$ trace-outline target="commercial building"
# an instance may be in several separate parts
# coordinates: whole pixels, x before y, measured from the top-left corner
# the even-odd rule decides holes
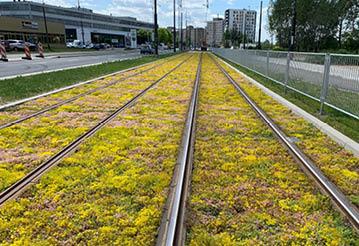
[[[190,25],[184,31],[184,38],[186,45],[187,46],[191,48],[200,48],[206,41],[206,33],[204,28],[196,28]]]
[[[47,40],[46,35],[45,25],[43,20],[32,21],[27,19],[13,18],[15,17],[0,16],[0,40],[15,39],[20,40],[24,40],[32,43],[36,43],[39,41],[43,43]],[[65,27],[63,23],[47,22],[48,32],[48,36],[50,43],[55,44],[65,44]]]
[[[247,38],[247,42],[252,43],[256,42],[255,41],[256,27],[256,18],[257,14],[256,11],[243,9],[227,9],[225,12],[225,19],[224,24],[225,26],[225,30],[232,30],[234,29],[238,31],[243,34],[245,34]]]
[[[0,35],[8,39],[12,37],[24,37],[25,41],[36,40],[43,40],[46,34],[44,19],[45,15],[50,39],[49,41],[53,43],[59,41],[64,44],[66,40],[79,40],[85,43],[107,43],[122,47],[131,47],[133,48],[137,46],[137,30],[142,29],[149,30],[153,30],[153,24],[139,21],[131,17],[116,17],[109,15],[98,14],[89,9],[81,8],[66,8],[33,2],[0,2],[0,16],[9,23],[10,18],[16,18],[18,24],[15,26],[11,25],[10,28],[5,28],[6,24],[0,23]]]
[[[206,35],[207,45],[211,47],[217,47],[221,46],[223,38],[224,28],[224,23],[222,18],[213,18],[213,20],[207,22],[206,31]]]

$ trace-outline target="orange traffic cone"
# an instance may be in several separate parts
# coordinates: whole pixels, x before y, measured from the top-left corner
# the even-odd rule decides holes
[[[25,44],[24,51],[25,57],[21,57],[23,58],[21,59],[32,60],[30,49],[28,45],[29,44]]]
[[[1,42],[0,43],[0,60],[6,62],[8,62],[6,51],[5,46],[4,48],[4,44],[3,46]]]

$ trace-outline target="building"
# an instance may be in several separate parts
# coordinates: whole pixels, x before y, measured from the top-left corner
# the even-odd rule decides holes
[[[206,33],[204,28],[196,28],[190,25],[184,30],[184,38],[186,46],[187,46],[190,48],[199,48],[205,43],[206,39]]]
[[[45,41],[46,30],[45,32],[44,13],[45,15],[48,28],[50,43],[58,43],[59,41],[64,44],[65,40],[69,41],[77,39],[86,43],[108,43],[120,47],[130,47],[135,48],[137,45],[137,30],[142,29],[149,30],[153,30],[153,24],[139,21],[131,17],[116,17],[109,15],[98,14],[89,9],[81,8],[66,8],[32,2],[0,2],[0,15],[3,21],[0,22],[0,37],[3,36],[6,40],[17,36],[17,39],[23,39],[26,41]],[[12,25],[8,29],[4,21],[8,23],[16,17],[16,26]]]
[[[223,39],[224,27],[224,23],[222,18],[213,18],[213,20],[207,22],[206,31],[206,35],[207,45],[211,47],[217,47],[221,46]]]
[[[232,30],[234,29],[238,31],[243,34],[244,33],[245,34],[247,38],[247,42],[252,43],[256,42],[255,41],[256,27],[256,18],[257,14],[256,11],[252,10],[240,9],[227,9],[225,12],[225,20],[224,22],[225,30]]]
[[[36,43],[40,40],[43,44],[47,40],[46,35],[45,25],[43,20],[32,21],[24,19],[17,18],[4,16],[0,16],[0,40],[15,39],[20,40],[24,40],[32,43]],[[65,42],[66,38],[65,31],[65,27],[63,23],[47,22],[48,32],[48,36],[51,44],[59,44],[59,46],[63,46]]]

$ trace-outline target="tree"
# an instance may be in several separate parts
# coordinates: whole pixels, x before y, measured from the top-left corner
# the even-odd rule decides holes
[[[168,29],[164,28],[159,28],[158,33],[159,31],[159,42],[162,43],[167,44],[171,44],[172,42],[172,35],[170,31]]]
[[[138,44],[142,44],[147,42],[151,42],[152,32],[147,30],[146,30],[141,29],[137,31],[137,42]]]
[[[296,11],[297,15],[296,38],[296,46],[297,50],[310,51],[317,51],[325,49],[334,49],[340,46],[343,33],[347,32],[348,26],[356,22],[358,18],[359,0],[296,0],[297,4]],[[279,46],[283,48],[288,48],[290,41],[293,14],[292,5],[292,0],[271,0],[269,8],[269,29],[271,33],[275,35]]]
[[[229,30],[227,29],[226,29],[223,36],[223,40],[224,46],[225,48],[229,48],[230,46],[231,35]]]

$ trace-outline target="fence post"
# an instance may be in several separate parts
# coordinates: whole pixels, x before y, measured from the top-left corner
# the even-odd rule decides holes
[[[330,54],[326,54],[325,57],[324,68],[323,81],[321,91],[320,104],[321,102],[320,109],[320,115],[322,115],[324,110],[324,104],[325,104],[328,92],[330,75],[331,57],[331,55]]]
[[[269,51],[267,51],[266,64],[266,76],[269,77]]]
[[[291,54],[292,53],[288,52],[287,57],[286,69],[285,76],[285,93],[287,92],[287,88],[289,80],[290,64]]]

